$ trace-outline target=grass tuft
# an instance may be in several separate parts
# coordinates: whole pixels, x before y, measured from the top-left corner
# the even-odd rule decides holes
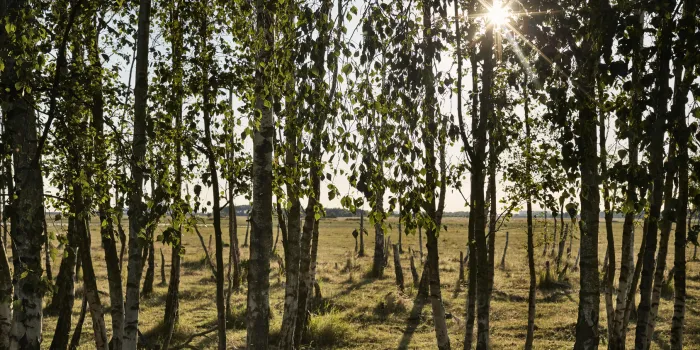
[[[671,278],[671,280],[662,281],[660,293],[661,297],[667,300],[673,299],[674,295],[674,282]]]
[[[537,288],[541,290],[553,290],[568,289],[572,287],[568,282],[568,278],[566,275],[562,275],[559,277],[555,277],[555,273],[547,274],[544,270],[539,272]]]
[[[226,325],[228,329],[246,329],[247,319],[246,320],[247,314],[246,306],[242,304],[234,304],[226,315],[227,322],[226,320]]]
[[[307,339],[313,348],[327,348],[341,345],[346,342],[351,329],[351,326],[342,314],[337,312],[334,312],[323,315],[312,315],[312,316],[309,322],[308,339]]]
[[[387,316],[393,314],[397,314],[406,312],[407,308],[406,303],[402,297],[395,292],[389,292],[379,299],[374,309],[375,313],[381,316]]]

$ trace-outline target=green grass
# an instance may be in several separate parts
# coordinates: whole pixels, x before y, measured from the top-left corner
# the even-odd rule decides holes
[[[319,348],[326,348],[341,345],[352,342],[350,337],[352,330],[352,326],[347,320],[347,316],[339,312],[331,312],[323,315],[313,315],[310,320],[309,325],[308,336],[306,340],[311,347]]]
[[[365,238],[366,257],[355,257],[352,233],[360,220],[339,218],[322,220],[319,245],[318,276],[324,299],[322,305],[314,310],[310,323],[309,339],[311,348],[374,349],[395,349],[400,347],[428,349],[436,348],[430,303],[420,309],[413,303],[416,293],[412,286],[408,248],[418,250],[418,236],[403,236],[404,252],[401,259],[406,288],[402,294],[394,284],[393,258],[389,259],[390,267],[386,268],[382,279],[369,279],[365,272],[371,269],[374,241],[372,231]],[[515,218],[496,234],[496,264],[500,262],[506,230],[511,233],[505,270],[496,268],[490,319],[492,348],[499,349],[523,346],[527,321],[527,298],[529,282],[526,254],[525,221]],[[196,234],[190,232],[185,235],[183,242],[186,252],[182,268],[180,321],[173,342],[176,346],[191,334],[208,329],[216,323],[215,289],[208,266],[201,263],[203,253]],[[569,269],[567,276],[570,287],[553,289],[538,288],[537,297],[535,349],[560,349],[573,347],[578,300],[579,274]],[[458,258],[461,251],[466,253],[467,218],[445,218],[444,223],[449,227],[439,237],[442,296],[446,311],[454,316],[447,321],[452,348],[461,348],[464,338],[466,286],[456,287],[459,268]],[[700,349],[700,262],[690,261],[688,271],[685,349]],[[160,286],[160,259],[156,259],[156,275],[153,295],[141,302],[140,331],[155,338],[162,323],[167,286]],[[270,278],[271,340],[277,341],[283,312],[284,276],[279,276],[278,264],[273,260]],[[245,348],[245,309],[246,295],[245,290],[232,296],[233,313],[227,334],[228,348]],[[109,302],[104,253],[97,238],[98,225],[94,223],[92,257],[95,265],[102,304],[108,307]],[[662,297],[659,309],[658,336],[652,348],[664,348],[669,340],[673,301]],[[553,257],[542,255],[542,223],[535,227],[536,237],[535,258],[538,277],[543,273],[546,261],[553,262]],[[194,339],[191,345],[196,348],[209,349],[216,347],[216,333]],[[83,330],[81,349],[93,349],[91,321],[88,315]],[[44,319],[44,346],[49,346],[56,320],[55,316]],[[602,337],[607,326],[604,299],[601,294],[600,324]],[[606,244],[602,231],[598,240],[601,271]],[[617,252],[621,249],[621,221],[614,224]],[[238,235],[241,245],[245,234],[245,221],[239,219]],[[394,232],[389,232],[393,243],[398,243],[395,218],[390,219]],[[627,339],[628,345],[632,346],[635,325],[631,323]],[[77,321],[81,301],[75,301],[73,324]],[[200,229],[205,238],[214,232],[210,225]],[[671,241],[667,260],[672,264],[674,249]],[[419,275],[423,269],[417,252],[415,258]],[[572,265],[579,244],[576,238],[573,249]],[[48,226],[60,232],[68,227],[53,226],[50,222]],[[642,239],[638,229],[635,240],[638,248]],[[170,256],[166,254],[166,273],[169,273]],[[248,258],[248,248],[241,248],[244,260]],[[54,261],[53,271],[57,274],[59,261]],[[105,316],[109,332],[110,318],[108,311]],[[281,242],[276,251],[283,255]],[[692,247],[688,247],[687,256],[692,256]],[[550,273],[556,277],[554,265]],[[616,270],[619,274],[619,253]],[[126,259],[123,274],[126,280]],[[156,252],[162,246],[156,243]]]

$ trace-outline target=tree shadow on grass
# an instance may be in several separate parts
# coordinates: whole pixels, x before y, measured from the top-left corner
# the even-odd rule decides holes
[[[668,340],[663,337],[662,338],[662,334],[659,330],[655,330],[653,336],[653,340],[660,349],[666,350],[670,350],[671,348],[669,343]]]
[[[191,339],[188,339],[195,334],[211,328],[216,325],[214,319],[213,324],[205,324],[197,326],[196,332],[185,331],[181,328],[176,326],[172,336],[170,348],[176,348],[180,347],[187,349],[199,349],[208,348],[212,343],[217,341],[217,335],[216,331],[210,331],[200,336],[195,336]],[[154,350],[159,350],[161,346],[161,342],[165,332],[165,325],[162,320],[159,323],[149,330],[143,333],[139,330],[138,335],[139,349]]]
[[[215,332],[210,334],[202,336],[200,341],[196,342],[194,342],[189,346],[185,348],[189,349],[207,349],[214,348],[217,343],[218,345],[218,340],[217,333]]]
[[[399,342],[398,349],[408,349],[408,347],[415,331],[420,324],[422,311],[428,300],[427,283],[427,268],[424,267],[420,282],[419,283],[419,289],[413,304],[413,307],[407,321],[407,325]]]
[[[352,283],[343,290],[339,292],[334,294],[334,298],[346,296],[357,289],[358,289],[364,286],[372,283],[375,279],[364,277],[359,281],[355,283]]]

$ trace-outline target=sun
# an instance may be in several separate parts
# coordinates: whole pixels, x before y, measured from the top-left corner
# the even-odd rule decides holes
[[[497,26],[501,26],[507,23],[508,19],[510,15],[507,6],[505,6],[498,0],[493,0],[493,4],[489,10],[488,16],[491,23]]]

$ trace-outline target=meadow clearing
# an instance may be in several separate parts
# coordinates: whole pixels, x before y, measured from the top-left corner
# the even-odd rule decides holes
[[[310,348],[365,349],[431,349],[436,346],[430,306],[422,307],[419,319],[413,302],[417,292],[412,286],[408,249],[414,250],[419,275],[421,271],[417,234],[403,236],[401,260],[406,287],[405,292],[399,292],[395,284],[393,255],[390,259],[383,278],[378,280],[364,277],[370,269],[374,243],[374,231],[370,230],[364,241],[367,256],[358,258],[354,250],[355,242],[350,232],[359,227],[359,218],[334,218],[321,220],[318,262],[318,279],[324,300],[311,319]],[[491,317],[492,349],[522,348],[525,337],[527,318],[527,299],[529,279],[527,269],[525,219],[515,217],[502,226],[496,237],[496,267]],[[197,235],[192,231],[184,235],[184,255],[181,285],[181,312],[173,343],[182,345],[192,335],[209,329],[216,324],[215,290],[211,271],[204,261],[204,253]],[[462,348],[465,328],[466,283],[458,283],[460,251],[466,253],[467,218],[450,217],[444,220],[448,230],[440,232],[440,273],[445,310],[453,316],[448,321],[450,340],[455,348]],[[573,348],[578,300],[578,272],[567,273],[571,288],[538,291],[534,348],[539,349]],[[146,339],[156,337],[163,320],[163,306],[168,286],[161,284],[160,248],[165,256],[165,281],[169,271],[170,249],[157,242],[154,293],[141,301],[140,330]],[[688,246],[688,285],[685,342],[685,349],[700,349],[700,261],[692,261],[693,247]],[[275,344],[283,312],[284,276],[280,275],[278,262],[273,261],[271,275],[271,344]],[[246,297],[244,284],[244,291],[233,295],[234,319],[228,322],[228,348],[245,348],[245,319]],[[95,235],[97,228],[95,221],[92,226],[92,256],[95,266],[102,303],[106,306],[105,321],[110,324],[107,278],[103,249]],[[673,303],[667,296],[661,299],[659,315],[665,322],[658,321],[652,348],[665,349],[669,347],[668,342]],[[538,276],[542,276],[546,261],[554,261],[549,255],[543,257],[542,220],[537,220],[535,230],[538,243],[535,252]],[[216,347],[216,332],[192,338],[185,348],[207,349]],[[80,350],[94,347],[90,317],[87,316],[83,327]],[[44,346],[49,346],[57,318],[50,316],[44,320]],[[603,298],[601,294],[601,347],[605,345],[607,323]],[[505,269],[499,268],[506,232],[510,236]],[[391,243],[398,243],[396,217],[389,218]],[[616,248],[619,253],[622,224],[620,219],[615,220]],[[200,231],[207,242],[213,233],[212,225],[200,225]],[[245,236],[246,222],[239,217],[238,237],[242,245]],[[599,244],[601,270],[603,263],[606,241],[601,233]],[[628,346],[633,345],[635,323],[631,321],[627,339]],[[73,326],[77,321],[82,303],[76,299],[73,316]],[[67,229],[67,225],[49,224],[49,228],[57,232]],[[574,261],[578,247],[578,240],[574,239],[570,263]],[[641,242],[641,226],[635,234],[636,250]],[[82,298],[82,283],[76,283],[76,298]],[[283,257],[281,238],[275,251]],[[667,261],[672,262],[674,252],[671,244]],[[242,257],[247,260],[248,248],[242,247]],[[60,256],[54,262],[53,270],[57,272]],[[123,275],[127,276],[125,260]]]

